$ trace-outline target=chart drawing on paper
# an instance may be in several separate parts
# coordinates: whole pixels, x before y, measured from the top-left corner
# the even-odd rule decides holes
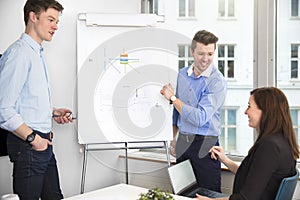
[[[111,142],[159,141],[166,141],[172,139],[172,107],[169,103],[160,93],[160,89],[164,84],[169,83],[176,85],[178,66],[177,43],[188,44],[190,39],[178,33],[168,30],[156,28],[133,28],[124,27],[122,30],[110,27],[87,27],[84,22],[79,21],[77,25],[78,77],[78,140],[80,144]],[[108,32],[113,33],[111,37],[100,37]]]

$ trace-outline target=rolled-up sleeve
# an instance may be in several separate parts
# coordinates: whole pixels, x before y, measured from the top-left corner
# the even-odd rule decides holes
[[[17,48],[12,48],[5,52],[1,58],[0,63],[0,89],[1,93],[0,94],[0,125],[1,127],[10,131],[13,131],[20,126],[23,122],[22,117],[17,113],[16,108],[16,103],[19,97],[25,83],[28,72],[26,60],[22,55],[22,53],[19,53]]]

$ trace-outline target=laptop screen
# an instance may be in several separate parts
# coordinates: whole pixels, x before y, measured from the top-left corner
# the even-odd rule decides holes
[[[194,174],[190,160],[186,160],[184,161],[179,163],[172,166],[168,168],[168,171],[173,189],[175,194],[177,194],[181,193],[188,188],[189,188],[194,185],[197,184],[196,178]]]

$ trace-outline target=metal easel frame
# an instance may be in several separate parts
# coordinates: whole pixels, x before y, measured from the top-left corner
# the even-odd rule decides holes
[[[159,148],[163,148],[167,151],[166,152],[167,163],[169,167],[171,165],[170,158],[170,154],[168,145],[168,141],[140,141],[136,142],[120,142],[102,143],[98,143],[84,144],[83,147],[83,165],[82,169],[81,186],[81,194],[85,193],[84,192],[85,186],[85,181],[87,166],[87,160],[88,152],[91,151],[97,151],[116,150],[125,150],[125,166],[126,184],[130,183],[129,182],[128,167],[128,150],[131,149],[144,149]],[[139,146],[129,147],[128,144],[133,143],[158,143],[160,142],[164,143],[162,144],[164,145],[156,146]],[[97,147],[98,148],[93,148],[94,145],[107,145],[110,144],[124,144],[124,147],[101,148]]]

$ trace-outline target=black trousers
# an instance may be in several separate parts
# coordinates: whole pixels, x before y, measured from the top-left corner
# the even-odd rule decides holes
[[[217,160],[211,159],[209,151],[212,146],[219,146],[218,137],[214,136],[189,135],[186,135],[179,133],[176,146],[176,162],[178,163],[188,159],[190,159],[193,168],[199,187],[209,189],[217,192],[221,192],[221,163]]]
[[[7,134],[11,133],[10,132],[4,129],[0,128],[0,156],[5,156],[9,155],[7,153],[7,146],[6,142],[7,138]]]
[[[8,154],[10,159],[13,164],[13,187],[14,193],[18,194],[21,200],[37,200],[41,197],[42,200],[55,200],[64,199],[60,188],[59,179],[56,161],[51,145],[49,145],[47,149],[43,151],[36,151],[32,149],[31,145],[27,143],[13,134],[7,134],[7,144]],[[42,133],[36,131],[40,136],[46,139],[49,139],[49,135]]]

